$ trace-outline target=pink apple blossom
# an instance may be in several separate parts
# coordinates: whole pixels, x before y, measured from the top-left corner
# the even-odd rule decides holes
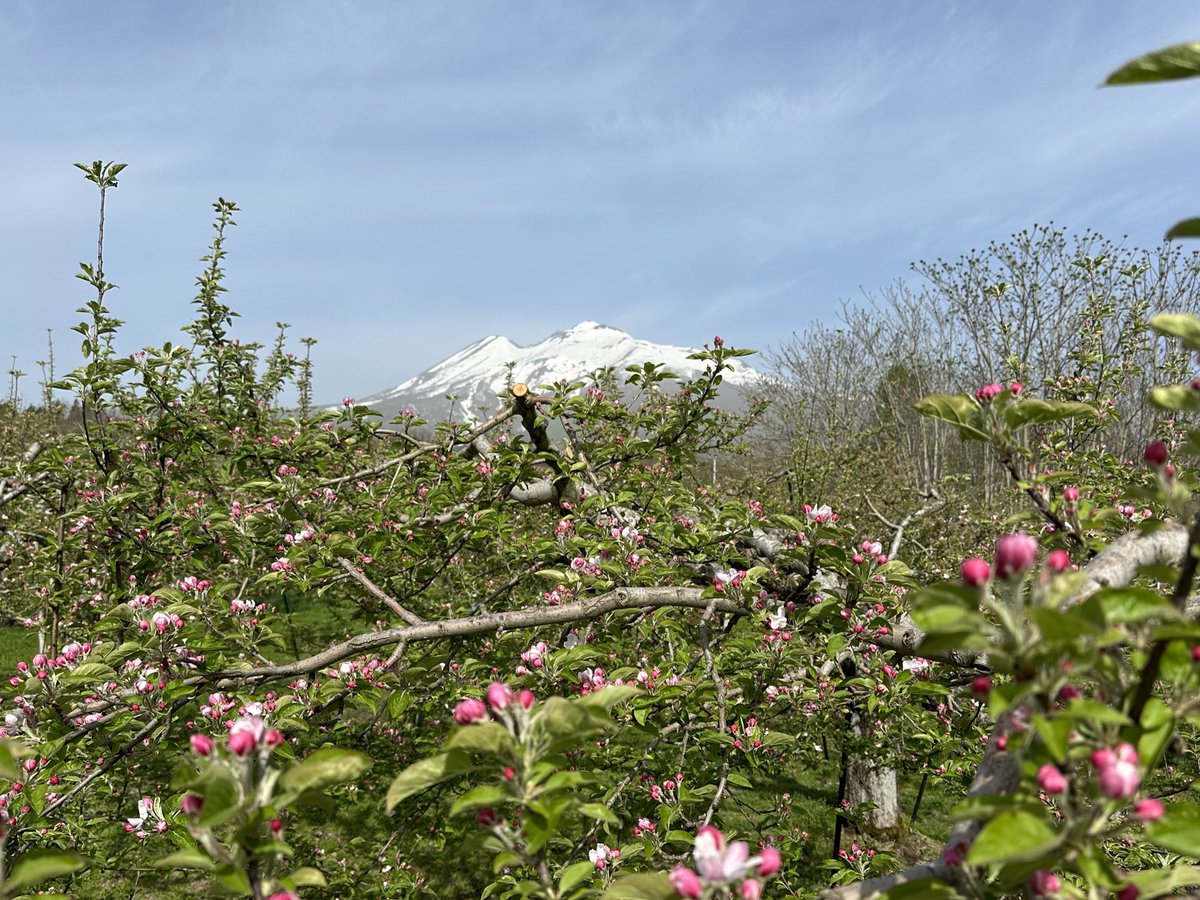
[[[1163,466],[1167,462],[1169,455],[1168,449],[1162,441],[1153,441],[1144,448],[1143,459],[1150,467],[1157,468]]]
[[[1112,799],[1128,799],[1135,794],[1140,783],[1140,773],[1138,769],[1138,755],[1136,750],[1130,743],[1123,743],[1114,749],[1099,749],[1093,753],[1091,759],[1096,772],[1098,786],[1103,795]]]
[[[960,573],[963,583],[969,586],[978,587],[986,584],[992,574],[987,561],[977,557],[972,557],[964,561],[961,567]]]
[[[1142,821],[1155,821],[1161,819],[1165,814],[1165,807],[1162,802],[1154,798],[1143,798],[1135,803],[1133,808],[1135,816]]]
[[[210,755],[214,748],[214,743],[211,737],[200,733],[191,735],[190,740],[191,749],[199,756],[206,757]]]
[[[696,872],[685,866],[679,865],[669,874],[669,880],[672,886],[679,895],[690,900],[698,900],[702,895],[703,886]]]
[[[1071,565],[1070,555],[1066,550],[1060,549],[1056,549],[1049,554],[1046,561],[1046,569],[1052,573],[1060,573],[1067,570]]]
[[[1059,893],[1061,886],[1060,880],[1052,871],[1041,869],[1034,872],[1029,881],[1030,892],[1035,896],[1045,896]]]
[[[454,720],[461,725],[471,724],[483,721],[487,718],[487,709],[483,701],[475,698],[468,698],[459,702],[454,709]]]
[[[236,719],[231,728],[228,738],[228,748],[235,756],[244,756],[257,749],[264,736],[264,723],[260,716],[249,716]]]
[[[768,877],[778,872],[782,864],[782,860],[780,852],[774,847],[769,846],[762,849],[760,856],[760,861],[758,869],[758,874],[764,877]]]
[[[1045,764],[1038,770],[1037,781],[1040,788],[1048,794],[1060,794],[1064,792],[1067,786],[1065,778],[1059,769],[1051,764]]]
[[[513,691],[506,685],[499,682],[492,682],[486,691],[487,701],[492,710],[496,712],[501,712],[507,708],[513,699]]]
[[[1019,577],[1032,567],[1036,558],[1037,542],[1033,537],[1022,533],[1013,533],[1002,537],[997,541],[995,561],[995,572],[997,579],[1008,580]]]

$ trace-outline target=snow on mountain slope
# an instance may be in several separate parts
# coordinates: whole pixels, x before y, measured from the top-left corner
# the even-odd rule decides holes
[[[556,332],[535,345],[522,347],[502,336],[489,336],[470,345],[418,375],[394,387],[360,400],[390,418],[401,410],[412,409],[431,422],[451,415],[458,420],[478,418],[498,409],[510,383],[523,382],[535,387],[561,380],[578,381],[599,368],[611,367],[621,379],[626,366],[656,361],[680,377],[694,377],[703,371],[704,363],[686,358],[695,350],[640,340],[616,328],[587,320],[567,330]],[[740,360],[734,361],[734,371],[724,374],[722,401],[727,408],[741,408],[763,377]],[[449,395],[456,396],[452,414]]]

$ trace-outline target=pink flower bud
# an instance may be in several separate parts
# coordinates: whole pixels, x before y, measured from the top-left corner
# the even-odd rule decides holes
[[[1161,801],[1154,798],[1143,798],[1135,803],[1133,808],[1135,816],[1142,821],[1155,821],[1162,818],[1165,814],[1165,808]]]
[[[1169,456],[1168,450],[1165,444],[1160,441],[1153,441],[1146,446],[1144,450],[1143,457],[1144,461],[1151,467],[1156,468],[1163,466],[1167,461]]]
[[[479,809],[475,816],[477,824],[483,827],[491,827],[497,823],[499,819],[494,809],[489,807]]]
[[[228,738],[228,749],[234,754],[239,757],[244,756],[255,750],[257,746],[257,742],[253,734],[247,731],[231,732]]]
[[[190,738],[191,749],[199,756],[206,757],[210,755],[214,748],[214,742],[208,735],[202,734],[193,734]]]
[[[779,871],[782,864],[781,853],[774,847],[768,846],[763,849],[760,855],[760,861],[758,869],[758,874],[764,877],[769,877]]]
[[[669,880],[672,886],[679,895],[690,900],[698,900],[702,895],[702,884],[697,874],[689,868],[681,865],[676,867],[669,875]]]
[[[247,716],[237,719],[232,725],[228,739],[228,750],[238,756],[243,756],[255,750],[263,739],[264,726],[261,717],[255,716]]]
[[[279,835],[283,830],[284,824],[280,818],[272,818],[269,822],[269,829],[273,835]]]
[[[972,587],[979,587],[985,585],[991,576],[990,567],[986,561],[977,557],[972,557],[963,562],[960,573],[963,583]]]
[[[1056,549],[1049,554],[1046,561],[1046,567],[1047,571],[1057,574],[1062,572],[1070,568],[1071,564],[1070,556],[1068,552],[1062,549]]]
[[[1029,880],[1029,886],[1032,894],[1036,896],[1044,896],[1058,893],[1061,888],[1061,883],[1058,877],[1047,869],[1036,870]]]
[[[187,815],[194,815],[199,813],[203,806],[203,798],[193,794],[185,794],[181,800],[181,807],[183,812]]]
[[[1137,900],[1140,896],[1140,890],[1133,884],[1129,884],[1116,892],[1115,897],[1119,900]]]
[[[759,900],[762,896],[763,892],[762,883],[753,878],[747,878],[741,885],[739,893],[742,900]]]
[[[1097,784],[1102,794],[1111,799],[1128,799],[1135,794],[1140,783],[1140,773],[1138,769],[1138,755],[1133,746],[1127,743],[1123,743],[1112,751],[1096,751],[1092,756],[1093,763],[1097,768]],[[1099,755],[1103,764],[1097,764],[1096,760]]]
[[[989,695],[993,685],[992,681],[989,677],[981,675],[974,678],[971,684],[972,691],[976,696],[985,697]]]
[[[532,691],[523,688],[518,695],[518,699],[522,707],[527,710],[531,708],[535,701],[535,697]]]
[[[489,686],[486,693],[488,704],[494,712],[502,712],[511,702],[513,698],[513,694],[510,688],[505,684],[498,682],[492,682]]]
[[[1064,501],[1070,504],[1074,504],[1079,500],[1080,494],[1079,489],[1074,486],[1068,486],[1063,490],[1062,495]]]
[[[282,732],[275,730],[270,730],[265,734],[264,743],[267,748],[272,749],[282,745],[285,741],[285,737]]]
[[[299,896],[290,890],[284,890],[275,893],[269,896],[267,900],[300,900]]]
[[[1058,768],[1050,764],[1045,764],[1038,770],[1037,781],[1040,788],[1047,793],[1056,795],[1064,792],[1067,786],[1065,778]]]
[[[487,719],[487,709],[482,700],[471,698],[460,701],[456,706],[454,712],[455,721],[462,725],[473,724]]]
[[[997,543],[995,561],[996,576],[1005,581],[1021,576],[1032,567],[1036,559],[1037,541],[1031,536],[1021,533],[1013,533],[1000,538]]]
[[[976,391],[975,396],[978,402],[983,403],[992,400],[1004,390],[999,383],[991,383],[980,388]]]

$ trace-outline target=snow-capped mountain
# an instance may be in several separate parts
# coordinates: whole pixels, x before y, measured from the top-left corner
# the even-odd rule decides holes
[[[567,330],[556,332],[532,346],[520,346],[503,336],[492,335],[475,342],[423,372],[394,387],[359,400],[390,419],[402,410],[411,409],[430,422],[452,417],[460,421],[485,417],[499,409],[510,385],[521,381],[535,388],[561,380],[578,381],[597,369],[610,367],[623,382],[625,367],[650,362],[660,363],[679,377],[690,378],[703,373],[704,363],[686,358],[695,350],[640,340],[616,328],[586,320]],[[737,359],[733,371],[724,374],[720,405],[730,409],[744,408],[747,398],[761,383],[764,377]]]

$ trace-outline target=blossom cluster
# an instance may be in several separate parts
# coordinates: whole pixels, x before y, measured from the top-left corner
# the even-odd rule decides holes
[[[727,888],[737,884],[739,897],[743,900],[759,900],[763,892],[763,879],[769,878],[780,870],[782,863],[780,852],[774,847],[764,847],[759,855],[751,857],[749,845],[743,841],[729,841],[715,826],[701,826],[696,836],[693,852],[694,869],[681,865],[672,870],[669,879],[676,892],[682,897],[697,900],[711,887]]]

